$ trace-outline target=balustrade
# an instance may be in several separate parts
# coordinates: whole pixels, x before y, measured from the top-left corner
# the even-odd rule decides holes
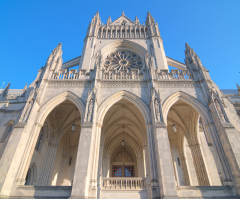
[[[124,190],[125,189],[135,190],[138,189],[145,189],[146,187],[146,185],[145,178],[131,177],[125,177],[127,178],[119,177],[111,177],[109,178],[102,178],[101,189],[111,190],[120,189]]]
[[[128,80],[143,80],[144,78],[144,74],[139,72],[137,69],[132,69],[131,71],[127,70],[119,70],[117,73],[116,70],[110,70],[108,71],[102,70],[102,79],[107,80],[125,80],[123,79]]]
[[[156,71],[156,76],[157,80],[194,80],[194,75],[187,70],[171,70],[170,74],[168,71],[169,70],[162,70],[159,72]]]
[[[78,72],[77,73],[77,69],[72,69],[68,70],[66,69],[62,69],[57,72],[54,72],[52,76],[52,79],[61,80],[65,80],[69,79],[69,80],[86,79],[90,79],[90,72],[88,72],[85,70],[81,70]]]

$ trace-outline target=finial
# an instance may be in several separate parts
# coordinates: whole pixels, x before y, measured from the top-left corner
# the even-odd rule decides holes
[[[123,10],[122,12],[122,16],[125,16],[125,14]]]
[[[240,91],[240,86],[237,84],[236,84],[239,91]]]

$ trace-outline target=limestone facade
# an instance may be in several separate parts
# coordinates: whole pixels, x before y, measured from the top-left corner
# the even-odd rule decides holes
[[[10,83],[0,93],[0,198],[60,198],[64,199],[117,198],[151,199],[224,198],[240,198],[240,88],[233,90],[222,90],[212,81],[208,70],[204,67],[195,51],[186,43],[185,64],[166,56],[157,23],[148,12],[145,24],[141,25],[137,17],[134,22],[123,14],[113,22],[110,17],[104,26],[98,13],[94,16],[88,28],[81,56],[67,62],[63,63],[61,42],[51,53],[44,67],[39,70],[36,78],[29,86],[25,86],[22,90],[10,89]],[[169,66],[174,66],[176,70],[169,70]],[[77,65],[79,69],[70,69]]]

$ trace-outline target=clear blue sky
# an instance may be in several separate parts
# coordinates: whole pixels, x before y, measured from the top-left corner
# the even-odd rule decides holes
[[[61,42],[63,51],[63,62],[67,61],[81,55],[84,40],[89,22],[98,10],[99,11],[102,22],[106,23],[107,18],[111,16],[112,20],[117,19],[124,10],[126,15],[134,21],[136,15],[142,24],[145,21],[148,10],[158,23],[164,46],[166,55],[183,63],[185,58],[184,51],[186,42],[194,49],[199,56],[204,66],[210,71],[210,75],[214,82],[222,89],[236,89],[236,83],[240,84],[239,77],[240,73],[240,0],[177,0],[135,1],[131,0],[125,1],[101,1],[51,0],[31,1],[23,0],[19,1],[15,0],[0,0],[0,7],[0,88],[3,82],[11,84],[11,89],[22,89],[26,83],[30,84],[35,79],[38,69],[45,65],[46,60],[53,49]]]

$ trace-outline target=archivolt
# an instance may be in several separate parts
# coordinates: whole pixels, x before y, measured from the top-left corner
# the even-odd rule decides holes
[[[40,108],[38,112],[39,112],[39,116],[37,120],[37,123],[41,125],[43,125],[44,122],[47,117],[52,110],[57,106],[66,100],[68,100],[75,104],[78,109],[80,113],[81,119],[81,123],[83,122],[85,110],[85,105],[83,101],[77,96],[73,93],[68,91],[63,93],[62,93],[52,98],[48,101]]]
[[[201,116],[205,124],[208,124],[212,122],[212,120],[210,114],[209,115],[208,110],[200,101],[186,93],[180,91],[175,93],[170,96],[164,101],[162,110],[163,114],[163,117],[166,124],[167,124],[167,118],[168,112],[173,104],[179,100],[181,100],[185,102],[194,108]]]
[[[114,104],[122,99],[125,99],[132,103],[139,109],[143,116],[145,120],[146,125],[147,124],[151,122],[151,119],[150,110],[143,100],[138,97],[135,95],[127,91],[120,91],[116,93],[107,98],[106,100],[102,102],[98,109],[97,122],[98,123],[102,126],[103,122],[105,116],[107,112]]]
[[[101,53],[104,60],[105,60],[106,56],[110,53],[116,50],[121,49],[129,49],[130,51],[134,51],[138,53],[143,59],[144,61],[144,57],[147,52],[147,50],[142,46],[134,42],[126,40],[119,40],[121,41],[116,41],[109,44],[105,46],[101,49]]]

